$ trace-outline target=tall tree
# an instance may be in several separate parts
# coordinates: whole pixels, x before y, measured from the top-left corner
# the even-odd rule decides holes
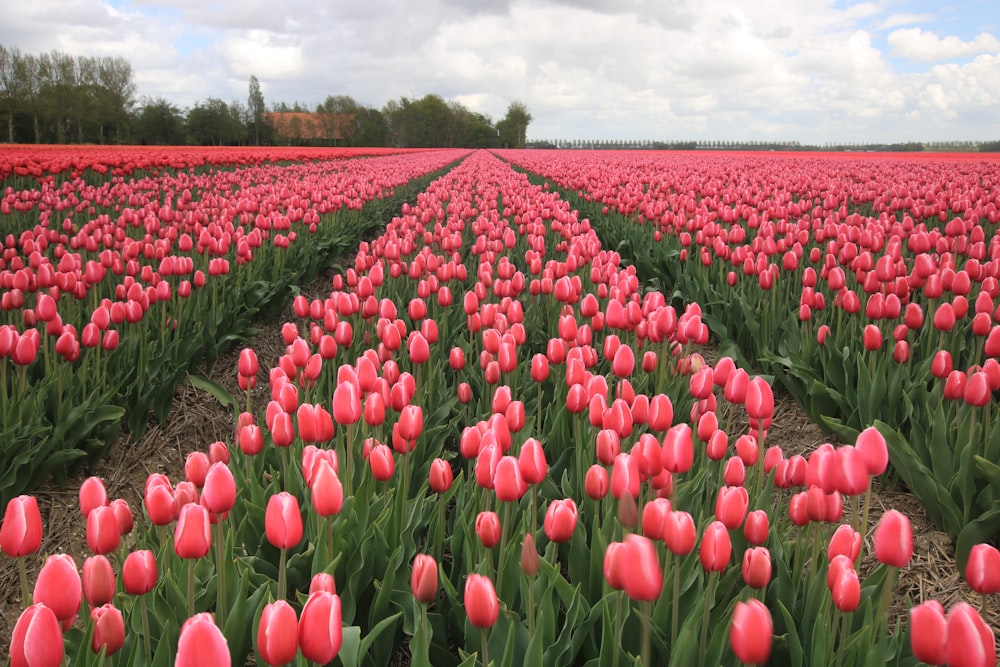
[[[322,104],[318,105],[316,111],[324,115],[325,129],[328,137],[334,140],[335,145],[354,146],[357,138],[363,107],[350,96],[346,95],[337,95],[335,96],[328,96]]]
[[[198,145],[232,145],[238,143],[244,135],[245,128],[238,123],[231,109],[222,99],[211,98],[202,103],[198,103],[188,112],[187,121],[187,131],[192,142]]]
[[[248,109],[254,145],[260,145],[261,134],[264,123],[265,101],[260,86],[259,82],[255,75],[251,75],[249,81]]]
[[[101,138],[103,142],[104,127],[111,124],[115,126],[115,142],[121,142],[121,130],[135,104],[136,98],[136,85],[133,79],[133,73],[131,65],[127,60],[121,57],[105,57],[100,59],[97,72],[101,98],[103,102],[99,105],[99,119]]]
[[[184,143],[185,139],[184,130],[185,119],[179,108],[172,104],[164,98],[144,98],[134,118],[134,137],[136,142],[143,145],[175,145]]]
[[[526,129],[533,119],[525,104],[517,99],[509,104],[505,117],[497,125],[500,135],[500,142],[502,146],[512,148],[524,148],[526,141]]]
[[[20,94],[15,76],[15,60],[21,56],[17,49],[9,49],[0,44],[0,99],[6,112],[7,124],[7,142],[14,143],[14,115],[17,109]]]

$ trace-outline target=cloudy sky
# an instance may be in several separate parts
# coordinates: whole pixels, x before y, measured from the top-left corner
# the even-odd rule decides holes
[[[389,100],[435,93],[499,120],[512,100],[524,101],[534,119],[528,129],[528,139],[797,140],[805,143],[1000,140],[1000,11],[993,0],[754,0],[330,0],[28,0],[6,4],[0,29],[0,43],[35,54],[57,49],[76,55],[120,55],[131,61],[140,96],[164,97],[183,108],[210,97],[246,101],[250,74],[259,78],[266,103],[298,101],[312,107],[330,95],[348,94],[366,106],[381,108]]]

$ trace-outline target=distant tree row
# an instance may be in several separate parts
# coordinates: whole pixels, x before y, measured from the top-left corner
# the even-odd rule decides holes
[[[523,102],[512,101],[505,117],[496,123],[487,115],[470,110],[458,101],[448,102],[434,93],[415,100],[404,96],[386,103],[381,109],[363,106],[348,95],[329,96],[313,109],[299,103],[274,103],[268,111],[257,76],[250,75],[247,101],[208,98],[184,110],[164,97],[144,97],[137,100],[131,65],[124,58],[73,56],[57,51],[36,55],[0,45],[0,121],[4,130],[0,137],[8,143],[127,143],[153,145],[250,145],[271,144],[422,147],[524,147],[531,116]]]
[[[22,53],[19,49],[10,49],[0,44],[0,111],[6,118],[6,142],[24,141],[66,143],[70,141],[105,143],[112,135],[115,142],[122,139],[135,100],[136,88],[130,63],[121,57],[72,56],[57,50],[38,55]]]

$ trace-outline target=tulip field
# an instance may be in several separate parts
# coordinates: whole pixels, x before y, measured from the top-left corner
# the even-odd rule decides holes
[[[0,157],[0,438],[1,558],[18,565],[21,611],[5,644],[12,667],[75,665],[613,666],[640,665],[996,665],[994,608],[1000,586],[1000,428],[991,415],[1000,385],[1000,159],[983,157],[645,152],[283,149],[104,149],[19,147]],[[42,552],[44,526],[33,491],[42,483],[66,483],[154,421],[166,419],[180,382],[190,382],[232,412],[231,434],[185,451],[184,476],[148,475],[137,508],[109,495],[100,476],[74,483],[86,553]],[[914,556],[913,528],[906,512],[873,506],[873,489],[888,478],[906,487],[953,542],[954,567],[974,592],[968,603],[906,597],[907,614],[890,613],[900,576]],[[829,443],[790,453],[769,441],[780,386],[829,434]],[[237,349],[234,392],[197,373]],[[244,343],[258,326],[278,327],[283,350],[272,359]],[[320,297],[304,296],[299,286],[332,269],[332,281]]]

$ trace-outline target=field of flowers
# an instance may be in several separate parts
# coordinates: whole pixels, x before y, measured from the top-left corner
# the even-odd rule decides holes
[[[869,526],[872,479],[897,474],[958,538],[962,573],[984,601],[1000,590],[1000,552],[988,544],[994,513],[992,391],[1000,387],[994,319],[999,261],[992,259],[999,163],[672,154],[426,151],[398,155],[232,158],[129,167],[56,155],[9,168],[0,215],[0,372],[6,512],[0,528],[0,548],[12,559],[45,559],[33,583],[22,573],[23,607],[9,644],[12,666],[269,664],[418,665],[715,665],[996,664],[994,633],[975,606],[914,599],[907,618],[890,623],[889,600],[914,551],[910,520],[891,508]],[[282,325],[285,354],[267,360],[245,347],[234,369],[242,392],[234,397],[204,378],[191,379],[233,409],[233,436],[188,453],[183,480],[150,474],[139,509],[110,497],[96,476],[78,489],[90,554],[39,554],[43,528],[30,486],[106,449],[111,433],[166,413],[175,383],[245,335],[255,314],[292,299],[296,318]],[[790,456],[767,441],[775,415],[772,382],[782,382],[845,443]],[[325,299],[292,298],[295,285],[337,261],[341,266]],[[879,565],[862,575],[857,564],[872,551]],[[701,355],[710,341],[720,345],[719,357]]]

